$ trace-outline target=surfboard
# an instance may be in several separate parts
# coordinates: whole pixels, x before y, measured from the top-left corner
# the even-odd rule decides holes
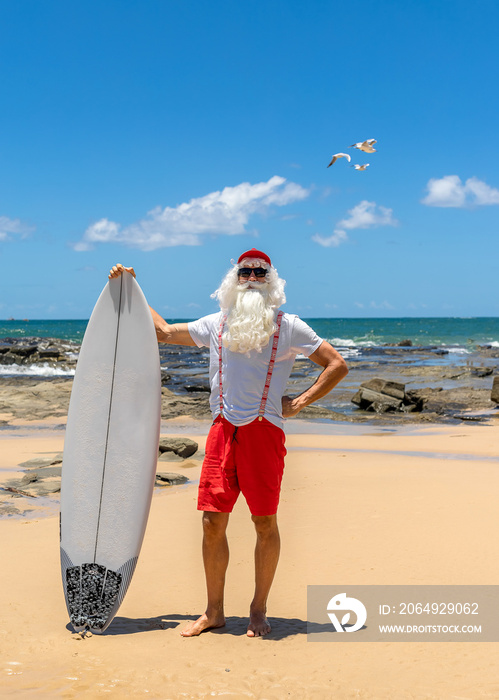
[[[155,479],[158,452],[161,406],[161,378],[158,345],[152,317],[142,290],[131,274],[125,273],[106,284],[91,315],[80,350],[71,396],[65,438],[61,481],[60,544],[62,579],[68,613],[75,631],[89,630],[94,633],[102,633],[112,621],[122,603],[135,569],[146,527]]]

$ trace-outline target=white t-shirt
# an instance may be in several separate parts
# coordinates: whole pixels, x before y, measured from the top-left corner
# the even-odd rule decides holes
[[[222,346],[223,415],[228,421],[237,426],[248,424],[257,418],[267,375],[273,341],[272,335],[268,344],[261,352],[254,350],[249,353],[249,357],[245,354],[231,351]],[[308,325],[295,315],[283,313],[276,357],[267,402],[265,408],[265,418],[279,427],[283,427],[282,407],[281,400],[297,354],[301,353],[308,357],[320,347],[322,340]],[[198,347],[210,347],[210,362],[209,377],[211,390],[210,405],[214,419],[219,414],[220,408],[218,336],[223,313],[219,312],[201,318],[188,324],[189,333]]]

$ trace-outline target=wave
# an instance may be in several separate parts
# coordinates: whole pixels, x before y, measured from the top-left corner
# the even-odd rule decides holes
[[[17,376],[50,377],[72,377],[75,373],[75,369],[67,369],[50,366],[47,362],[42,365],[19,365],[15,364],[7,365],[0,365],[0,376]]]

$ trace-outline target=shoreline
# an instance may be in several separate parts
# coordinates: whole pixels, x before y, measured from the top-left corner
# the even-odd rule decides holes
[[[482,448],[474,453],[459,452],[446,454],[421,449],[421,441],[438,436],[459,436],[467,429],[471,436],[478,427],[492,430],[499,429],[496,415],[483,422],[426,423],[394,422],[381,424],[375,420],[357,423],[351,422],[336,422],[325,419],[294,418],[287,421],[285,428],[288,456],[296,451],[308,452],[313,459],[313,454],[326,453],[332,460],[339,454],[349,453],[360,458],[374,454],[398,455],[405,458],[452,460],[463,462],[499,462],[496,450],[484,454]],[[57,515],[59,507],[60,472],[65,432],[65,420],[52,417],[37,421],[18,419],[0,427],[0,440],[2,447],[0,458],[0,521],[43,518]],[[185,415],[161,421],[160,439],[180,437],[194,439],[198,446],[196,453],[187,459],[165,454],[158,459],[157,472],[163,472],[186,479],[187,483],[171,484],[156,483],[153,498],[161,492],[171,492],[197,487],[204,453],[204,446],[212,419],[199,419]],[[33,473],[37,475],[35,489],[31,491],[32,485],[23,483]],[[377,447],[384,437],[390,439],[389,447],[383,450]],[[374,445],[362,446],[372,438],[376,438]],[[393,449],[398,442],[404,442],[400,449]],[[19,493],[8,491],[5,487],[23,491]],[[58,473],[52,473],[57,466]]]
[[[491,534],[496,530],[499,477],[497,454],[499,424],[486,424],[403,426],[396,430],[351,424],[335,425],[334,434],[287,432],[288,451],[279,514],[282,543],[281,558],[269,602],[269,618],[274,629],[267,638],[254,640],[245,636],[249,603],[252,593],[254,532],[244,499],[239,499],[230,520],[228,534],[231,556],[227,577],[226,603],[227,627],[190,639],[181,638],[179,630],[204,610],[205,596],[201,551],[201,527],[194,487],[172,489],[154,495],[147,530],[136,573],[118,615],[104,635],[83,638],[71,632],[62,592],[58,545],[58,517],[6,520],[0,523],[5,541],[9,543],[9,563],[0,573],[1,602],[4,613],[0,641],[4,693],[40,700],[56,697],[112,697],[193,698],[224,697],[281,700],[286,696],[320,700],[437,700],[486,700],[499,694],[496,645],[470,642],[434,643],[308,644],[306,633],[306,590],[311,584],[364,585],[422,584],[461,585],[495,584],[499,577],[499,543]],[[62,445],[62,432],[49,436],[44,430],[32,437],[12,437],[10,446],[27,459]],[[202,452],[204,426],[186,417],[165,424],[173,435],[175,426],[198,442]]]

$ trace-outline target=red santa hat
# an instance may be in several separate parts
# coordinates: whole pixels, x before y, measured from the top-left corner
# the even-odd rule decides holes
[[[254,248],[245,252],[238,257],[237,263],[240,264],[243,260],[247,258],[252,259],[261,259],[265,261],[270,266],[272,265],[270,257],[265,253]]]

